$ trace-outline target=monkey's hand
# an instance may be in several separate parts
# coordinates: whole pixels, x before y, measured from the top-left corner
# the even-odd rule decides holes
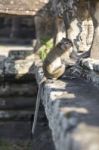
[[[64,66],[70,65],[68,66],[72,66],[76,63],[71,59],[66,59],[68,60],[62,60],[62,64],[66,65]]]

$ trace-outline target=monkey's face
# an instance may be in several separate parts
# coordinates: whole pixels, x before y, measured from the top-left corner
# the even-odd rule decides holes
[[[73,44],[72,41],[66,38],[63,38],[61,41],[61,48],[64,50],[68,51],[68,50],[73,48]]]

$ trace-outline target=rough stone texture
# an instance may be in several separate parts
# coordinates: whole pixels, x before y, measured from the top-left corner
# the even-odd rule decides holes
[[[37,90],[37,86],[35,82],[29,83],[20,83],[22,84],[15,83],[11,83],[10,81],[10,84],[5,82],[5,83],[0,84],[0,96],[4,97],[11,96],[16,96],[14,95],[21,96],[32,96],[36,95]]]
[[[89,10],[91,6],[90,7],[89,1],[87,2],[84,0],[83,1],[79,0],[63,0],[59,1],[57,0],[53,0],[52,3],[52,10],[54,11],[54,15],[58,16],[55,18],[60,18],[60,16],[59,14],[61,14],[61,18],[65,21],[63,21],[65,24],[65,29],[63,25],[64,24],[59,24],[61,30],[56,32],[66,32],[66,37],[70,39],[73,43],[74,51],[78,53],[82,53],[89,50],[91,47],[93,39],[94,31],[94,27],[92,17]],[[58,15],[57,13],[58,12]],[[58,34],[57,35],[58,37]]]
[[[81,77],[89,81],[90,82],[91,82],[96,86],[99,88],[99,60],[94,59],[90,58],[86,58],[88,59],[84,59],[80,60],[79,67],[81,68],[78,69],[80,73],[80,77]],[[75,70],[75,69],[76,68],[72,69]]]
[[[18,97],[14,96],[13,97],[11,96],[7,97],[1,97],[0,100],[0,110],[23,110],[21,109],[25,110],[25,109],[27,110],[31,109],[32,110],[34,108],[35,104],[36,96],[32,97],[34,96],[31,97],[17,96]]]
[[[0,110],[0,122],[2,120],[3,121],[12,120],[16,120],[17,121],[22,119],[23,120],[30,120],[31,116],[32,114],[33,116],[33,111],[31,110],[26,111],[28,110],[17,110],[19,111],[12,110],[6,111],[2,110],[1,112]]]
[[[17,79],[16,80],[22,79],[22,78],[27,80],[31,77],[33,80],[34,78],[34,55],[32,50],[6,50],[2,52],[0,49],[0,55],[1,53],[0,60],[0,80],[3,81],[6,79],[9,80]]]
[[[80,62],[83,67],[86,67],[86,69],[92,70],[98,73],[99,71],[99,60],[88,58],[86,59],[82,59],[81,62]]]
[[[90,82],[90,84],[78,78],[67,78],[63,81],[58,80],[53,82],[49,80],[50,81],[46,82],[42,90],[42,94],[41,95],[47,117],[49,121],[49,127],[51,128],[52,132],[52,136],[57,150],[71,150],[69,149],[78,150],[92,150],[90,149],[98,150],[99,148],[99,103],[98,99],[99,93],[99,89],[95,88]],[[41,79],[43,75],[42,69],[41,65],[37,66],[36,73],[36,77],[38,82],[38,84]]]
[[[95,1],[94,4],[94,11],[93,16],[96,21],[95,24],[96,24],[95,27],[95,31],[94,38],[91,50],[91,58],[95,59],[99,59],[99,48],[98,50],[99,44],[99,1]]]
[[[4,63],[5,67],[4,73],[7,74],[12,74],[20,77],[21,76],[26,75],[24,74],[29,74],[31,69],[31,74],[34,74],[33,69],[30,68],[33,68],[34,55],[31,55],[29,59],[29,57],[25,59],[23,59],[23,60],[19,58],[15,60],[16,59],[11,58],[7,58],[5,61],[5,65]],[[15,55],[11,56],[14,57],[15,57]],[[21,55],[23,55],[22,53]],[[19,57],[21,57],[20,55]]]
[[[37,85],[35,80],[34,71],[34,64],[35,58],[33,52],[33,50],[31,50],[31,47],[23,47],[23,51],[21,48],[22,48],[21,46],[19,47],[10,46],[5,50],[3,52],[1,48],[0,51],[0,96],[4,96],[2,97],[8,96],[23,95],[28,96],[32,96],[36,95],[37,89]]]

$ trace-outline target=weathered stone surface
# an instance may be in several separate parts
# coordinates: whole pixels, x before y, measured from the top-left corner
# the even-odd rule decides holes
[[[25,40],[23,41],[19,39],[19,41],[14,39],[13,40],[7,39],[0,39],[0,42],[3,44],[0,44],[0,52],[1,56],[8,57],[10,54],[10,57],[14,56],[13,57],[19,56],[19,59],[21,55],[21,58],[25,58],[25,57],[30,55],[31,53],[32,55],[33,49],[33,48],[31,44],[27,44],[25,45],[24,41],[27,42]],[[17,44],[18,44],[20,45],[16,45],[15,42],[15,40]]]
[[[87,69],[92,70],[98,73],[99,71],[99,60],[88,58],[86,59],[82,59],[81,62],[82,67],[86,67]]]
[[[25,47],[24,45],[23,47],[19,47],[19,50],[16,50],[16,49],[18,49],[18,47],[12,46],[12,47],[10,46],[10,48],[9,48],[10,50],[7,50],[8,51],[8,58],[12,60],[24,60],[24,59],[28,59],[29,60],[30,59],[30,60],[34,60],[34,54],[33,54],[33,49],[32,49],[32,46],[31,47]],[[8,48],[8,47],[7,47]],[[15,49],[15,50],[14,50]],[[23,50],[22,50],[23,49]]]
[[[75,66],[75,68],[72,68],[71,72],[70,70],[70,74],[73,74],[75,77],[76,73],[75,71],[77,68],[79,73],[80,71],[80,74],[78,74],[79,77],[87,80],[90,82],[91,82],[96,86],[99,88],[99,60],[88,58],[86,59],[82,59],[79,64],[79,67]]]
[[[30,120],[31,116],[32,114],[33,116],[33,111],[31,110],[26,111],[28,110],[20,110],[14,111],[16,110],[11,110],[7,111],[1,110],[0,113],[0,122],[2,119],[2,121],[6,120],[4,121],[9,120],[22,120],[20,119],[25,120]]]
[[[94,29],[92,20],[89,20],[89,21],[85,19],[86,20],[81,21],[81,22],[75,18],[75,20],[71,21],[70,26],[71,27],[67,30],[68,36],[68,38],[71,39],[74,45],[74,50],[77,52],[82,52],[82,53],[89,50],[91,46],[93,38],[93,35]],[[90,30],[90,34],[89,32]],[[89,39],[88,37],[89,35]]]
[[[91,58],[95,59],[99,59],[99,1],[95,1],[94,5],[95,5],[93,16],[95,19],[96,20],[95,31],[93,43],[91,50]]]
[[[64,24],[59,24],[57,21],[56,27],[57,29],[57,26],[60,26],[60,31],[56,31],[58,32],[57,35],[58,37],[58,33],[65,32],[66,32],[66,37],[70,39],[73,43],[74,51],[80,54],[86,51],[90,50],[92,44],[94,32],[94,29],[93,20],[89,10],[91,6],[90,7],[89,1],[87,2],[84,0],[83,1],[79,0],[70,0],[72,1],[66,0],[67,1],[61,0],[62,1],[53,0],[52,3],[52,8],[55,13],[54,16],[55,14],[57,18],[60,19],[60,13],[61,15],[61,19],[65,20],[62,22],[65,23],[65,29],[63,25]],[[58,11],[58,15],[57,13]]]
[[[15,140],[20,139],[25,139],[23,138],[28,139],[29,138],[30,139],[31,132],[30,127],[31,129],[31,125],[30,121],[21,121],[23,120],[16,122],[18,121],[12,121],[2,122],[4,121],[0,122],[0,139],[10,139],[10,142],[12,138],[14,140],[17,139]]]
[[[24,84],[20,83],[22,84],[14,83],[9,83],[11,84],[7,83],[4,83],[0,85],[0,96],[2,97],[15,96],[15,95],[20,96],[27,96],[25,97],[31,96],[35,96],[37,92],[37,85],[34,83],[36,82],[32,83],[22,83]]]
[[[99,149],[99,112],[98,114],[99,106],[98,102],[99,89],[98,89],[92,86],[94,85],[89,84],[83,80],[75,78],[71,79],[72,78],[67,78],[66,80],[62,81],[58,80],[54,82],[47,82],[44,86],[42,90],[42,94],[41,95],[47,117],[49,121],[49,125],[52,131],[52,136],[57,150],[71,150],[69,149],[78,150],[89,150],[94,147],[97,150]],[[37,80],[38,82],[40,80],[43,74],[41,70],[42,70],[41,64],[40,66],[37,66],[37,70],[36,74]]]
[[[3,51],[3,53],[0,49],[1,58],[0,56],[0,80],[6,82],[3,80],[7,79],[5,80],[26,80],[24,79],[28,80],[33,79],[34,81],[34,63],[35,57],[33,53],[33,50],[11,50],[13,51],[7,50]]]
[[[7,75],[7,74],[10,75],[11,74],[16,76],[16,78],[24,76],[25,74],[29,74],[31,70],[31,74],[34,74],[33,68],[34,60],[34,55],[33,55],[29,57],[31,58],[29,60],[29,58],[22,60],[23,59],[19,60],[21,59],[17,60],[9,59],[11,58],[6,59],[5,64],[5,70],[4,74]],[[14,54],[13,56],[15,57]]]
[[[98,119],[98,115],[97,113],[99,108],[96,107],[96,106],[98,102],[98,91],[97,90],[97,94],[92,92],[95,89],[91,89],[88,84],[86,84],[83,82],[75,79],[75,81],[72,81],[74,80],[68,82],[62,83],[58,81],[54,84],[50,84],[45,87],[46,90],[44,92],[43,101],[48,119],[49,119],[49,126],[51,127],[52,131],[53,138],[56,145],[56,149],[63,150],[67,149],[68,150],[69,150],[71,146],[73,149],[86,150],[90,149],[91,146],[94,145],[99,148],[98,140],[96,139],[99,139],[98,135],[99,131]],[[88,95],[88,90],[92,93]],[[91,110],[91,118],[89,113]],[[92,109],[94,105],[94,109],[92,111]],[[85,134],[80,134],[83,132]],[[87,143],[86,140],[90,142]],[[47,98],[45,100],[44,96],[45,97]],[[71,142],[72,143],[74,144],[72,146]],[[93,99],[95,99],[94,103]]]
[[[35,104],[36,96],[29,97],[19,96],[15,97],[17,96],[12,96],[14,97],[1,97],[0,100],[0,110],[30,110],[31,109],[32,110],[34,108]]]

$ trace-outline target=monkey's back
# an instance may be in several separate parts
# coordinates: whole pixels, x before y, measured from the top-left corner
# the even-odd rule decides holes
[[[59,67],[61,66],[61,61],[60,56],[61,56],[63,52],[63,51],[59,49],[61,49],[59,45],[56,46],[56,47],[49,52],[43,63],[43,69],[44,73],[47,78],[59,78],[57,77],[61,75],[59,75],[58,74],[59,74],[60,74],[60,70],[59,69],[59,73],[58,73],[58,70],[57,70],[57,76],[55,72],[54,74],[54,67],[58,68]]]

